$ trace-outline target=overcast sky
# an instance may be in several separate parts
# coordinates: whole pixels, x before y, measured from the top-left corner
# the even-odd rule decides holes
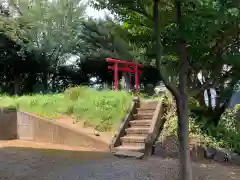
[[[103,10],[99,11],[89,6],[88,6],[86,10],[86,12],[89,17],[100,18],[104,18],[106,13],[107,14],[109,15],[109,12],[107,10]],[[86,2],[89,0],[84,0],[82,1]]]
[[[98,11],[93,8],[89,6],[89,8],[88,6],[86,12],[88,16],[96,18],[104,18],[106,11],[105,9],[105,11],[101,10],[103,11]]]

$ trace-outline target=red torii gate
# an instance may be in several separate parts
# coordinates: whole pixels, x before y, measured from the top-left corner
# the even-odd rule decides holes
[[[118,71],[121,71],[135,73],[135,83],[136,89],[138,92],[140,87],[139,84],[139,74],[143,72],[143,71],[138,69],[143,68],[143,66],[142,64],[138,64],[133,62],[126,61],[115,59],[110,58],[106,58],[106,60],[108,63],[112,63],[115,65],[111,66],[108,66],[108,69],[114,70],[114,90],[117,91],[118,91]],[[118,67],[118,64],[123,64],[126,66],[124,67]]]

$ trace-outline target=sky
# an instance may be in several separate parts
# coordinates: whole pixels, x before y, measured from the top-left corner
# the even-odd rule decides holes
[[[108,12],[107,10],[103,10],[99,11],[89,6],[88,6],[86,10],[86,12],[87,16],[92,17],[97,19],[100,18],[104,18],[106,13],[108,13]],[[75,62],[78,58],[78,56],[72,56],[67,62],[67,64],[71,64]],[[83,2],[87,2],[89,0],[83,0]]]
[[[103,10],[99,11],[89,6],[88,6],[86,10],[86,12],[89,17],[98,18],[104,18],[105,14],[107,10]]]
[[[86,10],[86,12],[89,17],[98,18],[104,18],[105,16],[105,14],[109,14],[110,13],[106,10],[103,10],[99,11],[89,6],[88,6]],[[83,0],[83,2],[87,2],[90,0]]]
[[[86,12],[87,16],[92,17],[97,19],[100,18],[105,18],[105,15],[108,14],[109,16],[109,11],[107,10],[103,10],[99,11],[95,9],[92,7],[88,6],[86,10]],[[77,56],[73,56],[68,60],[67,64],[71,64],[75,62],[78,58]],[[83,0],[83,2],[87,2],[89,0]]]

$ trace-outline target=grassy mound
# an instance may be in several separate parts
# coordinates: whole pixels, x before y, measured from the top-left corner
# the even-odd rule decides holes
[[[61,116],[66,115],[71,116],[77,120],[85,121],[84,122],[86,125],[91,126],[100,131],[109,131],[117,126],[126,113],[131,103],[132,99],[131,95],[125,92],[102,91],[98,91],[84,87],[77,87],[68,89],[62,94],[54,94],[26,96],[16,97],[0,96],[0,107],[15,107],[21,111],[31,112],[40,116],[45,117],[51,119],[55,119]]]

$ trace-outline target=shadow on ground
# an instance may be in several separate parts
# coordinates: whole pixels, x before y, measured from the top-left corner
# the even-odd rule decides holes
[[[59,180],[57,179],[65,180],[69,180],[73,179],[80,180],[138,180],[142,179],[147,180],[178,180],[179,164],[177,159],[162,158],[155,156],[151,157],[147,160],[124,159],[113,157],[109,152],[102,152],[92,149],[65,147],[55,147],[48,144],[35,144],[34,147],[16,147],[12,142],[10,145],[6,144],[0,148],[0,180]],[[225,166],[211,162],[192,163],[194,180],[225,180],[240,179],[240,169],[232,166]],[[15,145],[20,145],[22,143],[22,146],[28,143],[24,142],[19,143]],[[43,148],[44,145],[47,148]]]
[[[239,155],[235,153],[231,153],[220,149],[217,149],[209,147],[205,147],[202,145],[196,142],[193,141],[195,140],[190,140],[190,146],[189,144],[190,153],[192,161],[196,162],[207,161],[213,161],[216,163],[218,163],[226,165],[234,165],[240,167],[240,157]],[[163,137],[160,141],[157,142],[155,146],[154,155],[159,157],[166,158],[179,158],[179,154],[178,141],[177,137],[173,136]]]
[[[13,142],[9,143],[2,143],[0,149],[0,180],[5,180],[9,179],[14,180],[25,180],[33,178],[40,179],[46,175],[60,169],[64,168],[77,164],[95,161],[111,157],[111,153],[103,152],[92,149],[81,148],[77,148],[47,144],[33,143],[25,142],[21,142],[17,141],[15,146]],[[32,147],[23,147],[25,146],[34,146]]]

